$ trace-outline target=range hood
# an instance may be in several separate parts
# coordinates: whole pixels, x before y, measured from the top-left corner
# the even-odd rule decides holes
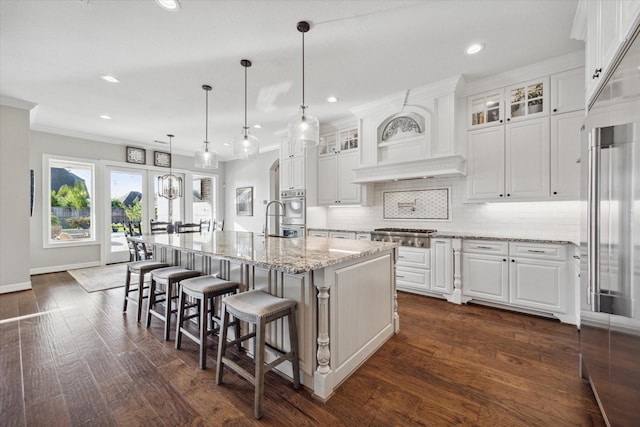
[[[440,176],[462,176],[466,175],[466,163],[465,158],[461,155],[450,156],[393,163],[382,163],[370,166],[365,166],[353,169],[355,176],[353,183],[367,183],[426,178]]]

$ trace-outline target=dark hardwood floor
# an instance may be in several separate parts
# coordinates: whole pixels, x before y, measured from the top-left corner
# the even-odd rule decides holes
[[[199,370],[197,346],[185,338],[182,351],[175,351],[173,341],[163,342],[160,322],[154,321],[149,331],[136,323],[134,305],[122,315],[122,288],[87,294],[67,272],[32,276],[33,290],[0,295],[0,426],[55,426],[78,425],[104,426],[255,425],[416,425],[439,426],[457,425],[486,426],[604,426],[591,390],[578,376],[578,332],[574,326],[535,317],[473,305],[457,306],[440,300],[402,293],[398,294],[401,332],[389,341],[336,391],[326,404],[314,400],[308,390],[293,391],[290,382],[270,372],[265,389],[264,418],[258,422],[253,417],[253,387],[233,373],[225,373],[225,386],[215,386],[215,352],[210,350],[207,371]],[[1,321],[25,315],[20,321]],[[49,313],[27,317],[44,311]]]

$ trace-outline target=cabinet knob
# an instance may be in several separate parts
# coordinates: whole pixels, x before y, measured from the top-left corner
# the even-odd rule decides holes
[[[558,110],[559,109],[555,108],[554,107],[553,112],[557,112]]]
[[[499,197],[503,197],[503,194],[499,194]]]
[[[510,118],[507,118],[507,121],[510,121]]]
[[[503,123],[503,120],[501,119],[498,121],[501,123]]]
[[[507,193],[507,197],[510,197],[510,195],[511,194]]]
[[[553,194],[556,195],[559,193],[556,191],[554,191]]]
[[[503,260],[503,262],[506,262],[507,261],[504,257]]]
[[[515,260],[513,259],[510,261],[513,263],[515,263]]]

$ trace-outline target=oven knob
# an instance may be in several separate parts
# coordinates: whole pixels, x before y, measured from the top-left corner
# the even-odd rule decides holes
[[[413,242],[412,240],[408,240],[406,243],[407,246],[413,246]]]
[[[404,240],[400,239],[399,238],[398,243],[402,246],[404,244]]]
[[[422,240],[418,240],[416,243],[417,248],[418,247],[422,247],[424,246],[424,242]]]

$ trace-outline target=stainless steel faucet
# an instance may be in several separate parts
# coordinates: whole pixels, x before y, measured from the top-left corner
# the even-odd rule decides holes
[[[284,211],[285,207],[283,203],[278,200],[274,200],[269,202],[266,206],[265,211],[265,218],[264,233],[266,238],[270,235],[268,230],[269,226],[269,216],[274,216],[279,217],[284,215]],[[274,215],[269,215],[269,209],[272,204],[277,204],[281,207],[282,211],[282,213],[278,213]],[[278,222],[276,219],[276,230],[278,227]]]

